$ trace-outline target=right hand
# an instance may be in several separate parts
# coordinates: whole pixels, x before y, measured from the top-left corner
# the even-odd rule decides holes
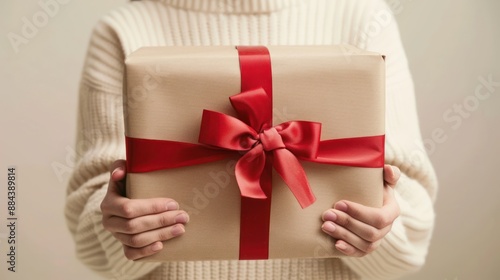
[[[134,199],[130,199],[124,196],[125,190],[124,180],[126,173],[126,165],[124,160],[117,160],[111,166],[110,170],[111,174],[107,192],[101,204],[101,209],[103,217],[102,221],[104,228],[113,234],[113,236],[123,244],[124,252],[125,256],[131,260],[135,260],[152,255],[160,251],[164,247],[162,242],[181,235],[185,232],[184,224],[189,221],[189,216],[185,211],[179,210],[179,204],[172,199],[168,198]]]

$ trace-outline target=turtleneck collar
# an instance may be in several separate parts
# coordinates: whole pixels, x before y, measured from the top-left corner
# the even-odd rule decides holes
[[[281,10],[291,6],[297,5],[304,0],[155,0],[165,3],[176,8],[194,11],[213,13],[255,14],[262,13],[269,13]]]

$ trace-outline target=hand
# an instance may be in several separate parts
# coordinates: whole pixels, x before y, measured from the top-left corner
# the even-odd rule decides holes
[[[400,215],[400,210],[394,195],[393,189],[400,177],[400,172],[399,168],[389,165],[384,165],[384,178],[385,184],[383,194],[383,206],[379,208],[368,207],[354,202],[342,200],[336,203],[333,208],[324,212],[322,216],[323,221],[322,230],[336,240],[335,247],[347,256],[361,257],[374,251],[380,244],[385,235],[390,232],[393,222]]]
[[[135,260],[155,254],[163,248],[162,242],[183,234],[185,231],[184,224],[188,222],[189,216],[185,211],[179,210],[179,204],[174,200],[167,198],[135,199],[129,199],[124,196],[124,180],[126,173],[125,160],[118,160],[113,163],[110,169],[111,173],[107,192],[101,204],[101,209],[103,216],[102,222],[105,229],[111,232],[115,238],[123,244],[124,252],[125,256],[131,260]]]

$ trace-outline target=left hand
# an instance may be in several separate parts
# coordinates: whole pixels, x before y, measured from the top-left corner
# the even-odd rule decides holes
[[[393,222],[400,215],[400,210],[396,200],[393,189],[400,177],[400,172],[399,168],[389,165],[384,165],[384,180],[385,184],[383,194],[383,206],[379,208],[368,207],[354,202],[343,200],[337,202],[332,209],[325,211],[322,216],[323,221],[322,230],[336,240],[335,247],[341,252],[348,256],[361,257],[366,255],[377,249],[385,235],[390,232]]]

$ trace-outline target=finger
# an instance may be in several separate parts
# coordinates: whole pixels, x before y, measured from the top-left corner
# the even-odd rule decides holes
[[[117,160],[111,165],[110,170],[111,174],[107,192],[110,194],[116,194],[122,196],[124,196],[124,189],[123,180],[125,179],[126,173],[126,165],[124,160]]]
[[[335,244],[336,249],[338,250],[347,256],[354,257],[362,257],[366,255],[367,253],[362,251],[358,249],[346,242],[342,240],[337,240]]]
[[[102,204],[103,212],[107,212],[111,216],[116,216],[124,218],[130,219],[147,215],[150,215],[172,210],[179,210],[179,204],[175,201],[169,198],[160,198],[138,199],[130,199],[124,197],[120,198],[116,198],[116,203]]]
[[[171,226],[178,223],[184,224],[188,222],[189,218],[188,214],[184,211],[180,210],[173,210],[164,212],[154,215],[148,215],[135,218],[131,219],[122,218],[117,216],[113,216],[103,222],[104,227],[109,231],[118,233],[131,234],[135,234],[148,231],[155,229]]]
[[[364,240],[370,242],[375,242],[383,238],[390,230],[392,226],[388,226],[381,229],[376,228],[368,224],[362,222],[353,218],[346,213],[335,209],[331,209],[323,212],[323,220],[333,222],[338,225],[343,227],[355,234]]]
[[[366,206],[350,201],[343,200],[338,202],[334,205],[334,209],[341,211],[348,214],[351,217],[364,223],[372,226],[378,229],[384,228],[392,224],[392,223],[399,215],[399,208],[392,192],[392,188],[386,187],[385,191],[389,192],[389,194],[384,196],[384,205],[380,208],[375,208]]]
[[[385,183],[391,187],[394,187],[397,183],[401,175],[400,169],[397,166],[387,165],[388,164],[384,165],[384,179]]]
[[[141,248],[146,246],[156,241],[166,241],[178,236],[182,235],[185,231],[184,225],[180,224],[175,224],[175,225],[136,234],[113,233],[113,236],[121,242],[122,244],[132,248]]]
[[[115,169],[119,168],[122,168],[124,171],[126,168],[126,161],[122,159],[121,159],[114,161],[110,166],[108,171],[112,173]]]
[[[335,239],[342,240],[354,247],[357,250],[361,251],[365,253],[370,253],[376,249],[380,241],[373,242],[369,242],[361,238],[357,235],[343,227],[333,222],[328,221],[322,224],[322,230]]]
[[[124,254],[128,260],[137,260],[155,254],[160,251],[163,247],[163,243],[158,241],[144,247],[140,248],[134,248],[127,246],[123,245],[124,252]]]

